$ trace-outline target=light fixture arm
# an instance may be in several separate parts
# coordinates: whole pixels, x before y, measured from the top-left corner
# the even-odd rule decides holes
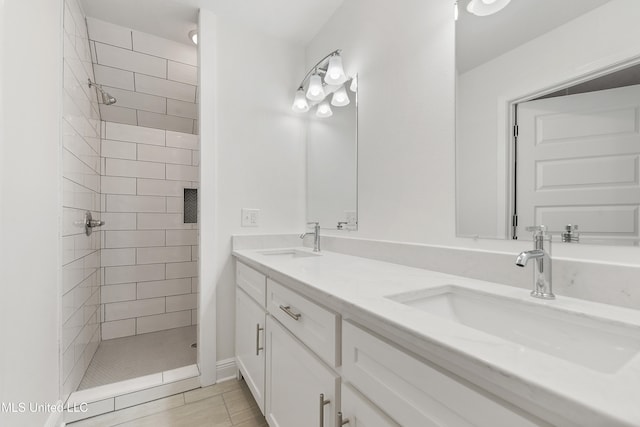
[[[343,49],[337,49],[327,55],[315,64],[308,72],[302,80],[298,88],[299,89],[303,89],[305,83],[309,77],[317,72],[321,72],[326,73],[326,70],[322,70],[320,67],[326,60],[336,55],[340,55]]]

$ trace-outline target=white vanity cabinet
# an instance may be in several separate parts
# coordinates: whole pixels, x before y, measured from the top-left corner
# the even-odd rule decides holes
[[[236,272],[236,321],[235,337],[236,343],[236,359],[237,367],[244,378],[248,387],[262,412],[264,413],[265,398],[264,394],[265,382],[265,342],[266,312],[264,305],[264,298],[266,291],[266,276],[240,263],[237,263]],[[258,298],[257,302],[254,298]]]
[[[392,420],[378,408],[369,401],[357,391],[347,384],[343,383],[341,389],[341,417],[338,422],[351,427],[399,427],[401,426]]]
[[[273,318],[267,317],[267,359],[266,382],[266,417],[270,427],[336,427],[340,378],[335,372],[328,368],[325,364]]]

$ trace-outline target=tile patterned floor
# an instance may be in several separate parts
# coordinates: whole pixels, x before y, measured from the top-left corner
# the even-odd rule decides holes
[[[139,335],[102,341],[99,346],[77,390],[82,390],[129,379],[165,371],[196,363],[196,357],[197,350],[190,346],[196,342],[196,326],[184,327]]]
[[[70,424],[69,427],[110,427],[114,426],[127,427],[267,427],[267,424],[244,381],[230,380],[208,387],[190,391],[140,405]]]

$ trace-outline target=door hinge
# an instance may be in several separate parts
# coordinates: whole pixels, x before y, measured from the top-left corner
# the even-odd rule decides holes
[[[514,137],[518,137],[518,125],[514,125],[513,130],[513,135]]]
[[[512,225],[513,227],[517,227],[518,223],[518,217],[517,215],[513,215],[512,218]]]

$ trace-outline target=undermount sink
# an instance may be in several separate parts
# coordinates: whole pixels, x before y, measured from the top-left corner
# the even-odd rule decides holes
[[[286,259],[291,258],[302,258],[320,256],[320,254],[318,253],[311,252],[298,249],[277,249],[275,250],[271,250],[257,251],[261,254],[266,256]]]
[[[386,298],[473,329],[489,334],[522,346],[521,350],[533,349],[583,366],[604,373],[612,374],[616,372],[640,352],[640,329],[633,326],[586,315],[557,309],[547,305],[536,304],[512,298],[487,293],[452,285],[440,287],[388,296]]]

